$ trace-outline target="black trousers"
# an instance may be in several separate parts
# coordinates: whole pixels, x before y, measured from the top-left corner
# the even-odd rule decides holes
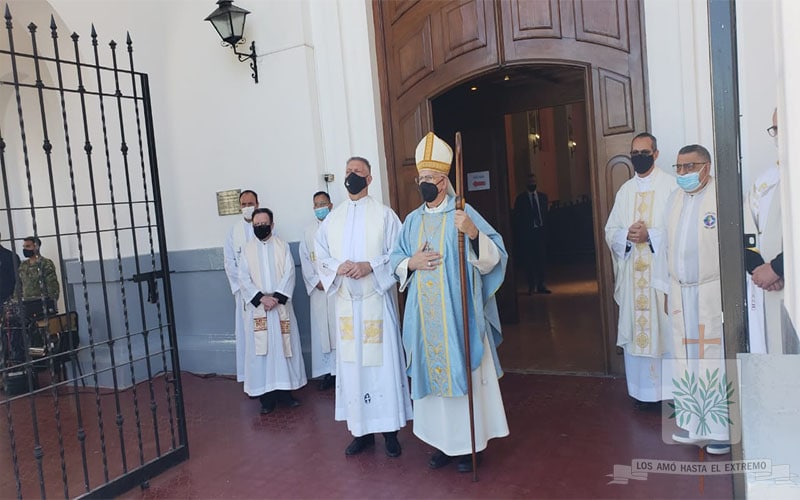
[[[541,227],[533,229],[524,242],[523,249],[524,258],[523,259],[529,291],[541,289],[545,289],[545,272],[547,264],[546,239],[546,232],[545,228]]]

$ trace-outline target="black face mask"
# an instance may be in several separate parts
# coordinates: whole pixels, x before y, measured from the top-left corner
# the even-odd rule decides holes
[[[254,226],[254,234],[259,240],[263,240],[267,238],[271,233],[271,225],[262,225],[258,226]]]
[[[537,185],[535,184],[528,184],[527,187],[528,191],[533,192],[536,190]]]
[[[635,172],[639,174],[643,174],[650,170],[654,163],[654,155],[645,155],[639,154],[637,155],[632,155],[631,160],[634,167]]]
[[[24,257],[29,258],[34,256],[36,251],[28,249],[23,249],[23,253]]]
[[[366,177],[362,177],[358,175],[354,172],[351,172],[345,179],[345,186],[347,190],[350,194],[355,195],[359,193],[366,188],[367,184]]]
[[[424,201],[429,203],[434,201],[439,194],[437,186],[435,184],[427,182],[423,182],[419,184],[419,190],[422,197]]]

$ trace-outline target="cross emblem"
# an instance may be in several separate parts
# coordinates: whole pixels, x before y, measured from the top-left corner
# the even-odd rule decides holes
[[[364,400],[365,404],[369,404],[371,402],[371,398],[368,392],[364,396]]]
[[[699,339],[683,339],[683,345],[698,344],[699,348],[699,358],[704,360],[704,355],[705,345],[715,344],[716,345],[721,345],[721,339],[706,339],[704,335],[704,325],[700,324],[699,327]]]

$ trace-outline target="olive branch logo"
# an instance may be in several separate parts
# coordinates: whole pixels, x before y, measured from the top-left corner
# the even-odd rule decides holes
[[[716,368],[713,372],[706,368],[705,376],[696,377],[694,372],[685,371],[681,380],[673,379],[673,402],[669,404],[673,411],[669,418],[676,418],[679,425],[684,426],[688,424],[692,416],[696,416],[699,421],[695,433],[702,435],[710,433],[709,418],[718,424],[727,423],[732,424],[729,414],[728,406],[736,402],[731,400],[734,391],[732,382],[728,382],[726,375],[720,376],[720,369]]]

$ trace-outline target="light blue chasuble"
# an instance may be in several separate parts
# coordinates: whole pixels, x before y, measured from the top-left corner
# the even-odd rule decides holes
[[[421,399],[430,394],[443,397],[465,396],[467,392],[467,373],[465,365],[462,306],[458,252],[458,233],[454,223],[455,199],[449,195],[442,210],[429,210],[423,205],[409,214],[404,223],[395,248],[390,257],[392,270],[426,244],[429,250],[442,253],[442,263],[434,270],[415,270],[406,283],[408,291],[403,324],[403,342],[407,357],[407,374],[411,377],[412,399]],[[502,373],[495,348],[503,341],[495,295],[503,281],[508,257],[501,236],[469,205],[465,205],[465,211],[482,235],[489,238],[496,246],[500,255],[500,262],[485,275],[467,261],[467,286],[469,314],[470,344],[472,370],[479,368],[484,352],[484,337],[489,332],[488,341],[499,377]],[[475,254],[469,242],[469,238],[465,236],[465,252],[475,260]]]

